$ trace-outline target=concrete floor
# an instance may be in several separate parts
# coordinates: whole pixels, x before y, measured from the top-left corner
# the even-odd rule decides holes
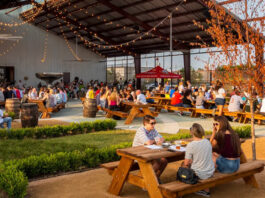
[[[178,116],[176,112],[172,112],[170,113],[164,110],[163,109],[157,118],[156,117],[157,122],[156,129],[160,132],[175,134],[181,129],[189,129],[193,123],[198,123],[202,125],[204,129],[208,131],[212,130],[212,118],[200,119],[202,118],[192,118],[188,115],[182,116]],[[52,114],[52,119],[68,122],[75,122],[92,121],[100,119],[105,119],[105,114],[101,111],[98,112],[96,118],[87,118],[83,117],[83,108],[80,100],[74,100],[67,103],[66,108],[61,110],[62,111]],[[135,130],[142,125],[142,118],[136,118],[131,125],[125,125],[124,120],[118,120],[117,123],[118,123],[117,128],[122,129],[128,129]],[[255,125],[256,135],[259,136],[265,136],[265,125]],[[230,122],[232,126],[244,126],[245,124],[234,122]]]

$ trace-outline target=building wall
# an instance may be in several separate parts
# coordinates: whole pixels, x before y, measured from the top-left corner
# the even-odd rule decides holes
[[[33,25],[25,24],[25,25],[13,28],[0,26],[0,34],[11,34],[14,36],[23,36],[24,38],[17,43],[13,41],[6,41],[0,40],[0,52],[1,54],[15,45],[11,50],[4,55],[0,56],[0,66],[15,66],[15,81],[21,80],[25,83],[24,79],[25,75],[29,78],[25,84],[35,86],[41,81],[35,77],[35,73],[40,72],[70,72],[71,81],[77,76],[85,81],[96,80],[105,81],[106,77],[106,63],[104,58],[78,45],[78,56],[85,61],[81,62],[73,61],[75,59],[66,44],[63,38],[58,36],[53,33],[48,33],[47,56],[46,61],[42,63],[41,61],[44,53],[44,44],[46,36],[46,31]],[[19,22],[18,13],[14,12],[6,16],[5,11],[0,11],[0,21],[12,23],[15,21]],[[69,42],[70,44],[75,52],[75,43],[70,41]]]

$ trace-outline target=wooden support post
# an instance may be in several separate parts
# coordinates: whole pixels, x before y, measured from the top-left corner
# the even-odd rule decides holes
[[[191,64],[190,50],[183,52],[184,62],[184,75],[185,81],[191,80],[191,67],[190,62]]]
[[[137,74],[141,73],[141,54],[136,54],[138,55],[134,56],[135,71],[135,74]],[[136,80],[136,87],[137,89],[141,89],[141,79],[139,78],[137,79]]]

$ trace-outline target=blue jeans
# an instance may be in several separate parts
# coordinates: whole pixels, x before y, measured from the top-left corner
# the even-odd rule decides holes
[[[221,156],[219,157],[218,157],[216,161],[217,169],[219,172],[224,173],[232,173],[236,172],[239,168],[240,164],[240,159],[233,160],[229,160]]]
[[[5,117],[4,119],[3,117],[3,121],[0,125],[0,128],[4,128],[4,123],[7,123],[7,128],[10,129],[11,129],[12,118],[10,117]]]

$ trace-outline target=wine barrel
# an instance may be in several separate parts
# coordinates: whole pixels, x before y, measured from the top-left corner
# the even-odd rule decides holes
[[[83,117],[92,117],[92,118],[96,117],[97,109],[96,99],[85,99],[85,100],[83,104]]]
[[[12,99],[6,99],[5,106],[5,111],[8,112],[14,112],[15,114],[15,119],[18,119],[19,117],[21,104],[19,99],[15,98],[10,98]]]
[[[22,128],[29,127],[34,127],[38,126],[38,105],[34,103],[23,103],[21,109],[21,122]]]

